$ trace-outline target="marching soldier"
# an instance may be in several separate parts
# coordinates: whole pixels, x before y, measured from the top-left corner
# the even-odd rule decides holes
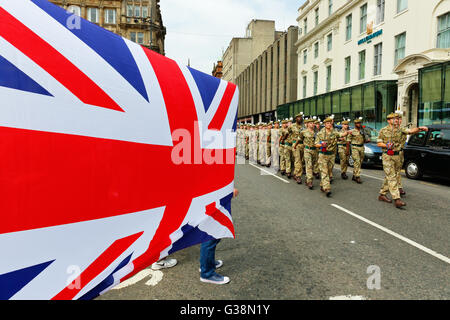
[[[349,132],[341,133],[337,132],[333,127],[333,119],[330,117],[323,121],[325,126],[317,135],[315,141],[316,148],[319,148],[319,163],[321,178],[321,191],[326,193],[327,197],[331,197],[331,189],[330,178],[335,160],[335,151],[337,147],[338,138],[347,136]]]
[[[307,119],[304,121],[306,128],[299,134],[299,139],[296,143],[295,148],[302,140],[304,147],[305,170],[306,172],[306,185],[311,191],[313,188],[313,181],[314,177],[313,172],[315,152],[316,150],[315,141],[316,135],[314,121],[313,119]]]
[[[400,151],[400,160],[401,162],[400,171],[398,171],[397,176],[398,183],[400,195],[402,196],[406,195],[406,193],[403,189],[402,181],[401,176],[401,169],[403,168],[404,162],[404,149],[407,139],[408,135],[406,131],[401,127],[402,123],[402,115],[401,111],[397,112],[397,116],[396,118],[397,122],[395,123],[397,128],[399,129],[398,131],[400,135],[401,150]]]
[[[288,119],[287,135],[284,141],[285,145],[285,154],[286,170],[286,174],[289,180],[290,179],[292,178],[292,157],[293,159],[292,149],[294,134],[292,130],[292,119],[293,121],[292,117],[289,121]]]
[[[401,137],[395,125],[397,115],[393,113],[387,116],[388,121],[388,125],[382,129],[380,131],[377,142],[379,147],[383,149],[383,169],[386,175],[378,200],[390,203],[394,202],[395,208],[401,208],[407,204],[400,200],[400,194],[399,189],[397,175],[401,168],[400,152],[402,147]],[[413,129],[401,129],[407,134],[415,134],[421,131],[428,131],[428,127],[420,127]],[[393,200],[391,200],[386,196],[388,191],[390,192]]]
[[[281,122],[277,121],[274,123],[274,127],[271,131],[271,165],[275,171],[279,171],[280,163],[280,156],[279,151],[280,153],[279,139],[280,123]]]
[[[266,129],[266,154],[265,163],[266,167],[270,167],[271,163],[271,133],[273,122],[269,122]]]
[[[295,119],[296,123],[292,127],[291,132],[292,130],[293,141],[292,139],[293,146],[292,151],[294,158],[294,174],[293,172],[294,179],[298,184],[302,184],[303,166],[303,162],[304,148],[303,141],[300,140],[300,134],[303,129],[303,113],[299,113],[301,114],[296,115]]]
[[[318,179],[320,179],[320,170],[318,161],[319,157],[319,149],[315,148],[317,149],[314,152],[314,161],[313,172],[314,176]],[[320,122],[314,115],[313,119],[314,129],[317,135],[320,130]]]
[[[288,132],[288,120],[286,119],[282,121],[282,127],[280,131],[280,166],[281,174],[284,175],[286,174],[287,165],[286,154],[286,148],[285,141],[289,133]]]
[[[364,150],[364,144],[370,142],[370,137],[367,137],[363,127],[362,126],[362,118],[360,117],[354,121],[355,125],[355,128],[349,132],[348,140],[350,141],[352,148],[352,157],[354,161],[354,165],[353,174],[352,180],[360,184],[362,183],[361,179],[360,179],[362,162],[363,162],[365,154]]]
[[[244,137],[245,141],[245,156],[246,160],[249,160],[249,148],[250,132],[250,125],[246,125],[245,128],[245,133]]]
[[[342,137],[344,138],[339,138],[338,147],[340,161],[341,171],[341,176],[343,180],[347,180],[348,178],[347,173],[349,161],[350,153],[350,141],[348,141],[348,137]],[[345,119],[342,123],[342,128],[339,133],[344,133],[348,131],[350,121]]]

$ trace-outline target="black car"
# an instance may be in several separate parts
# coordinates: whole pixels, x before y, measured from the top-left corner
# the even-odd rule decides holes
[[[410,137],[405,148],[405,172],[407,177],[411,179],[418,179],[425,175],[437,176],[450,179],[450,125],[431,125],[428,132],[421,132]]]
[[[365,144],[365,156],[363,161],[363,165],[370,166],[382,166],[382,150],[377,144],[378,131],[370,127],[364,126],[365,133],[371,140],[371,142]],[[354,161],[351,155],[351,149],[350,151],[349,165],[353,168]],[[338,152],[336,155],[336,163],[340,163],[339,154]],[[342,126],[338,125],[334,127],[338,130],[341,130]],[[352,129],[352,127],[349,128]]]

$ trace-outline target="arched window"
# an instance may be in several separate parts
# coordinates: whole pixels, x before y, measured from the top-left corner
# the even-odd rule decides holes
[[[81,9],[80,7],[75,5],[72,5],[68,7],[67,10],[69,12],[76,15],[81,16]]]

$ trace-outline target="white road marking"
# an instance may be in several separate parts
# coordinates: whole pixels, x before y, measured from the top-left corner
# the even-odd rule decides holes
[[[368,299],[363,296],[358,296],[346,295],[342,295],[344,296],[340,296],[330,297],[329,300],[366,300]]]
[[[131,285],[133,285],[148,277],[152,278],[144,284],[149,285],[154,286],[158,284],[162,279],[164,274],[160,271],[155,271],[151,269],[144,269],[131,278],[119,284],[113,288],[112,289],[112,290],[116,290],[125,288]]]
[[[265,173],[274,177],[284,182],[285,183],[289,184],[290,182],[278,176],[277,175],[270,172],[255,165],[251,163],[248,163],[252,166],[260,170]]]
[[[365,174],[361,173],[361,176],[363,176],[367,177],[381,181],[384,181],[384,178],[381,178]],[[348,171],[348,172],[353,174],[353,169],[349,168]],[[340,171],[341,171],[341,169],[337,167],[336,169]]]
[[[422,245],[399,234],[388,229],[369,220],[350,211],[340,206],[335,204],[330,204],[334,207],[358,219],[379,229],[417,248],[449,264],[450,264],[450,260],[449,258],[430,249],[425,247]]]

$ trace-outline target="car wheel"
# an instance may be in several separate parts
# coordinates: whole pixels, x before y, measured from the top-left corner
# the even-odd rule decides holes
[[[350,154],[349,161],[349,165],[350,167],[354,167],[354,161],[351,155]]]
[[[408,178],[416,180],[421,178],[422,176],[422,171],[420,167],[417,163],[418,162],[411,160],[413,161],[408,161],[408,162],[405,167],[405,173]]]

